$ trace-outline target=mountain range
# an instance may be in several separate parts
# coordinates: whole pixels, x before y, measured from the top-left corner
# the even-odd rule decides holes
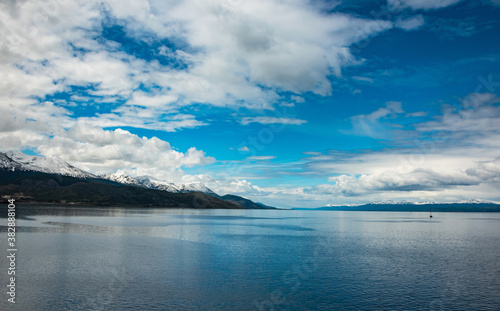
[[[316,210],[344,211],[393,211],[416,212],[428,212],[432,211],[437,212],[500,212],[500,204],[493,202],[480,199],[471,199],[469,200],[462,200],[440,203],[442,202],[433,202],[427,201],[423,202],[403,201],[395,201],[391,200],[385,201],[376,201],[364,204],[342,205],[336,205],[330,204],[326,206],[313,209]],[[294,208],[297,210],[305,210],[302,208]]]
[[[4,196],[13,197],[18,201],[25,201],[41,203],[62,203],[100,205],[131,205],[177,207],[198,208],[210,208],[265,209],[274,208],[234,195],[220,196],[203,184],[198,182],[181,184],[161,181],[149,176],[131,177],[121,171],[108,175],[96,175],[77,168],[62,160],[54,157],[29,156],[21,152],[8,151],[4,153],[0,152],[0,194]]]

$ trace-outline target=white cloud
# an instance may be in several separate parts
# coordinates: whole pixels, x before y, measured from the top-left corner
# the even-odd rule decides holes
[[[258,186],[254,185],[246,180],[242,179],[225,178],[221,177],[216,177],[206,174],[202,174],[198,175],[184,175],[180,181],[185,183],[192,182],[201,182],[214,191],[219,195],[232,194],[254,197],[266,196],[270,193],[262,188]]]
[[[417,130],[425,133],[437,131],[442,133],[439,139],[444,142],[458,146],[473,146],[478,148],[482,148],[484,153],[489,149],[498,147],[497,139],[500,134],[498,126],[500,119],[500,108],[498,105],[500,98],[494,94],[484,93],[473,93],[460,100],[462,103],[462,109],[457,109],[451,106],[445,105],[443,114],[434,120],[415,125]]]
[[[389,6],[393,9],[399,9],[410,8],[414,10],[418,10],[420,9],[427,10],[444,8],[456,4],[462,0],[442,0],[438,1],[432,0],[388,0]]]
[[[353,76],[352,79],[358,81],[372,83],[375,81],[372,78],[359,76]]]
[[[366,203],[371,201],[392,199],[397,200],[436,201],[442,202],[446,201],[479,197],[498,201],[498,160],[485,160],[491,158],[491,153],[483,155],[478,159],[476,151],[461,155],[457,150],[450,151],[448,155],[441,152],[427,154],[423,153],[405,154],[402,150],[391,152],[375,152],[359,154],[335,154],[327,155],[315,153],[307,153],[312,156],[304,160],[309,161],[304,165],[300,165],[301,170],[311,176],[324,176],[329,173],[339,174],[328,178],[329,183],[320,183],[314,186],[305,187],[289,186],[279,186],[262,188],[266,193],[266,202],[277,204],[281,201],[282,206],[301,206],[314,207],[323,206],[330,203],[352,204]],[[257,195],[253,198],[258,199]]]
[[[291,100],[295,101],[297,103],[304,103],[305,101],[305,99],[304,98],[300,96],[292,95],[291,98]]]
[[[323,95],[331,93],[331,85],[327,77],[333,74],[340,75],[342,67],[358,63],[348,50],[351,44],[393,27],[389,22],[363,19],[344,14],[323,14],[320,7],[301,1],[284,2],[272,1],[241,2],[237,5],[227,5],[227,1],[206,1],[190,0],[179,2],[141,1],[84,2],[62,1],[43,2],[27,1],[19,3],[1,2],[0,19],[5,27],[0,27],[4,43],[1,48],[0,69],[3,74],[0,90],[1,101],[34,97],[42,98],[55,92],[70,91],[69,86],[92,87],[88,92],[93,96],[103,96],[102,102],[126,104],[108,113],[97,114],[89,121],[96,125],[123,126],[119,119],[125,119],[136,127],[173,131],[180,128],[203,126],[203,122],[190,118],[173,122],[154,117],[193,103],[204,103],[208,105],[270,109],[278,98],[276,90],[284,90],[298,93],[310,91]],[[174,68],[155,61],[149,62],[120,51],[120,45],[114,41],[99,39],[103,26],[115,20],[126,29],[126,33],[147,48],[148,41],[165,39],[176,40],[186,47],[183,51],[160,47],[158,55],[167,55],[186,64],[187,68]],[[64,106],[87,104],[89,100],[78,94],[71,94],[73,101]],[[139,90],[141,86],[149,87],[156,86],[157,93],[145,93]],[[150,116],[141,124],[141,119],[132,117],[136,112]],[[303,103],[303,98],[292,95],[292,100]]]
[[[305,123],[308,121],[292,118],[267,117],[263,116],[261,117],[245,117],[241,119],[240,123],[243,125],[247,125],[251,123],[258,123],[267,125],[268,124],[277,124],[296,125],[300,125]]]
[[[493,182],[497,183],[500,182],[500,157],[489,161],[482,161],[478,163],[475,167],[470,168],[466,170],[467,175],[471,176],[476,177],[483,181]]]
[[[21,101],[14,105],[0,106],[0,141],[2,150],[33,148],[45,156],[56,156],[80,168],[96,173],[110,173],[120,168],[134,169],[134,175],[141,175],[145,174],[172,179],[180,179],[183,174],[182,168],[210,164],[216,160],[212,157],[207,156],[204,152],[193,147],[183,153],[172,149],[169,143],[155,137],[149,138],[138,136],[122,129],[106,130],[85,122],[83,118],[78,121],[72,118],[70,113],[64,108],[55,106],[52,102],[32,103],[28,101]]]
[[[369,114],[365,115],[360,115],[354,116],[350,118],[352,123],[353,129],[351,133],[356,135],[367,136],[374,138],[387,138],[387,129],[385,125],[380,121],[388,118],[392,118],[399,114],[404,113],[401,102],[387,102],[385,107],[377,110]]]
[[[115,55],[108,52],[99,52],[97,53],[90,53],[86,54],[80,58],[53,59],[50,64],[54,71],[53,76],[54,79],[64,79],[66,85],[78,85],[82,86],[91,85],[98,85],[97,90],[93,91],[93,95],[129,96],[138,83],[129,77],[135,71],[130,65],[125,62],[130,58],[124,55]]]
[[[250,156],[252,157],[248,157],[247,160],[256,161],[266,161],[271,160],[276,158],[276,156]]]
[[[207,157],[204,152],[195,148],[190,148],[184,153],[172,149],[169,143],[154,137],[150,138],[140,137],[127,131],[119,129],[111,131],[95,127],[79,122],[72,127],[64,134],[49,139],[42,145],[37,148],[44,156],[56,156],[78,167],[96,173],[109,173],[121,168],[133,169],[139,172],[150,173],[159,177],[164,176],[168,173],[173,172],[182,173],[178,171],[183,167],[211,164],[216,160],[212,157]]]
[[[352,43],[392,27],[389,22],[364,20],[341,14],[327,15],[321,13],[319,9],[300,1],[289,2],[265,1],[241,2],[238,6],[228,7],[224,5],[225,1],[197,1],[193,0],[174,3],[151,2],[150,7],[143,6],[142,13],[130,12],[128,16],[120,11],[123,4],[111,5],[111,12],[119,11],[118,17],[136,19],[129,27],[133,27],[132,33],[144,34],[150,32],[160,36],[169,36],[175,33],[200,51],[187,57],[193,65],[190,71],[190,82],[195,77],[208,85],[210,92],[198,86],[200,92],[214,104],[231,101],[231,98],[242,99],[261,105],[273,94],[265,95],[261,89],[253,87],[255,83],[297,92],[313,91],[319,94],[328,94],[331,90],[331,85],[326,77],[333,72],[340,75],[341,67],[352,64],[354,60],[347,47]],[[180,91],[187,95],[182,85],[174,85],[173,91]],[[145,19],[135,17],[148,14],[151,18]],[[161,24],[162,20],[169,22]]]
[[[395,25],[397,27],[406,30],[406,31],[415,30],[419,28],[424,25],[425,21],[424,17],[421,15],[417,15],[409,18],[403,19],[400,18],[396,20]]]
[[[423,111],[418,111],[416,112],[408,113],[404,116],[409,117],[423,117],[428,115],[430,113]]]
[[[330,181],[335,183],[332,185],[320,185],[320,187],[313,187],[310,191],[329,191],[333,194],[340,194],[348,196],[361,195],[377,191],[404,191],[408,192],[417,191],[438,191],[443,189],[448,189],[452,187],[478,185],[480,181],[463,173],[447,174],[437,172],[432,170],[417,169],[407,173],[403,173],[395,171],[387,171],[377,174],[356,176],[350,175],[343,175],[329,178]]]
[[[130,127],[165,131],[170,132],[174,132],[180,129],[187,128],[194,128],[206,125],[206,123],[198,120],[193,115],[181,114],[176,114],[172,112],[166,114],[160,110],[150,109],[134,106],[121,106],[112,113],[100,114],[98,116],[89,118],[85,117],[79,118],[89,124],[105,128],[112,127]]]
[[[170,110],[174,109],[179,98],[171,94],[149,94],[142,91],[138,91],[133,94],[131,99],[127,103],[127,105],[132,106],[138,106],[146,108],[160,108],[164,110],[168,110],[171,105]]]

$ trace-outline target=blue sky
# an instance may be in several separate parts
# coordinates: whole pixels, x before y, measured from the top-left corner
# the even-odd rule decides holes
[[[328,204],[352,204],[381,200],[447,201],[478,198],[500,201],[500,40],[500,1],[412,0],[363,1],[280,0],[91,1],[81,2],[57,0],[49,1],[2,2],[0,13],[2,39],[0,98],[0,142],[3,150],[21,150],[33,154],[58,157],[98,175],[122,170],[133,176],[148,175],[170,182],[203,182],[219,194],[232,193],[278,207],[316,207]]]

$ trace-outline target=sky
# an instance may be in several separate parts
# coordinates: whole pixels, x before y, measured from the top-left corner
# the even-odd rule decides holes
[[[3,0],[0,5],[0,150],[19,150],[31,155],[54,156],[95,174],[108,174],[121,170],[132,176],[148,175],[169,182],[202,182],[219,194],[235,194],[273,206],[288,208],[362,203],[387,200],[435,201],[440,202],[477,198],[500,202],[500,27],[500,0],[424,0],[344,1],[302,0],[127,0],[87,1],[59,0],[31,1]]]

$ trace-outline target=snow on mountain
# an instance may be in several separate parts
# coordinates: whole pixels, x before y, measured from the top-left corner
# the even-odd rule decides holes
[[[374,205],[404,205],[415,204],[415,202],[407,201],[408,200],[401,201],[388,200],[384,201],[374,201],[367,204]]]
[[[99,177],[106,179],[123,184],[144,187],[144,185],[139,181],[138,180],[127,175],[121,170],[109,175],[102,175]]]
[[[13,160],[4,153],[0,153],[0,169],[4,170],[15,171],[19,171],[24,170],[22,165],[19,163]]]
[[[30,171],[69,176],[80,178],[97,178],[97,176],[79,169],[64,161],[55,157],[30,156],[18,151],[9,151],[4,153],[0,151],[0,170],[19,171]],[[101,178],[127,185],[142,187],[174,193],[199,192],[210,194],[215,194],[210,188],[199,182],[180,184],[160,181],[150,176],[142,176],[134,178],[130,176],[126,175],[124,171],[120,170],[112,174],[98,176]]]
[[[371,205],[418,205],[441,204],[499,204],[494,202],[481,199],[471,199],[467,200],[460,200],[449,202],[445,202],[423,201],[410,201],[406,200],[400,201],[389,200],[381,201],[375,201],[365,204],[331,204],[325,205],[328,207],[349,206],[356,207],[354,206]]]
[[[181,184],[179,186],[181,192],[200,192],[208,194],[215,194],[213,191],[206,186],[200,182],[191,182],[193,183]]]
[[[153,177],[149,176],[140,176],[134,178],[145,186],[152,189],[162,190],[170,192],[180,193],[191,192],[200,192],[208,194],[216,194],[212,190],[202,183],[200,182],[196,182],[181,184],[174,183],[161,181]]]
[[[460,200],[449,202],[438,202],[428,201],[420,202],[406,201],[408,200],[402,201],[395,201],[391,200],[385,201],[375,201],[368,204],[375,205],[416,205],[437,204],[497,204],[494,202],[481,199],[469,199],[467,200]]]
[[[3,153],[0,152],[0,168],[13,171],[31,171],[75,177],[80,178],[94,178],[97,176],[79,169],[60,159],[55,157],[30,156],[18,151],[10,151]]]
[[[346,206],[353,207],[364,205],[362,204],[328,204],[324,206],[329,207],[342,207]]]
[[[104,175],[100,177],[124,184],[139,186],[144,187],[151,189],[165,191],[173,193],[200,192],[208,194],[215,194],[213,191],[203,184],[199,182],[188,183],[184,184],[179,184],[168,182],[160,181],[150,176],[140,176],[135,178],[128,176],[122,171],[117,171],[116,173],[109,175]]]
[[[485,200],[477,198],[476,199],[462,200],[460,200],[448,203],[449,204],[497,204],[494,202]]]
[[[153,181],[158,181],[155,178],[147,175],[143,175],[145,176],[138,176],[134,178],[141,183],[149,188],[151,184],[152,185],[153,185]]]
[[[144,186],[151,189],[160,190],[169,192],[174,193],[182,193],[182,192],[177,184],[167,182],[163,182],[156,179],[150,176],[141,176],[134,178],[137,180]]]

